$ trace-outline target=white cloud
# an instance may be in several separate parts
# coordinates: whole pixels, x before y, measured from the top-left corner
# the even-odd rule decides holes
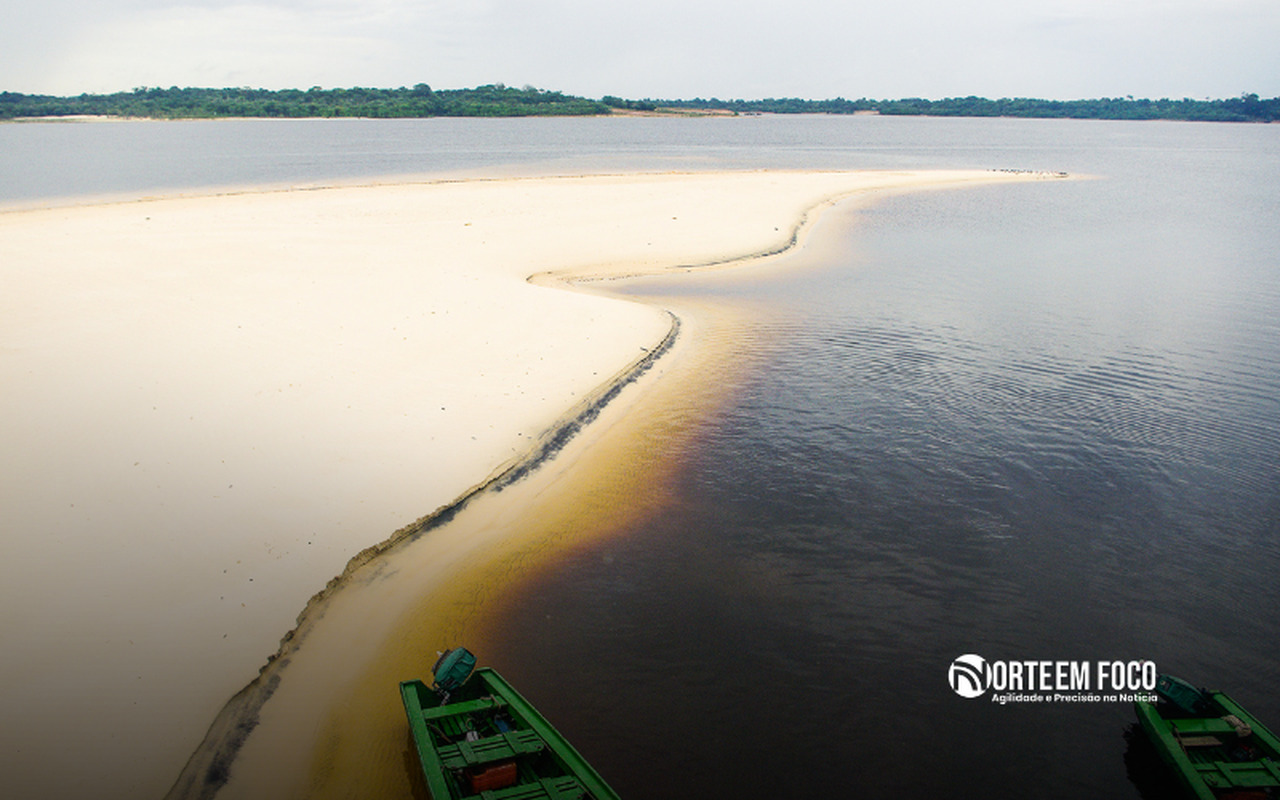
[[[43,82],[56,92],[113,91],[142,86],[249,86],[271,88],[324,86],[387,85],[398,80],[412,83],[428,79],[413,65],[442,60],[476,36],[475,13],[484,4],[444,3],[414,3],[397,0],[283,0],[265,3],[207,1],[199,4],[135,3],[126,15],[83,23],[47,55]]]
[[[142,85],[165,86],[173,84],[213,86],[291,82],[290,77],[329,73],[376,55],[386,44],[368,33],[365,24],[342,9],[316,9],[286,5],[215,4],[145,9],[110,22],[82,29],[79,35],[69,40],[52,72],[51,82],[67,91],[113,91]]]
[[[831,2],[827,0],[539,0],[192,0],[178,5],[162,0],[0,0],[14,7],[0,10],[0,89],[70,93],[175,85],[291,87],[430,84],[443,89],[499,81],[589,95],[758,97],[771,95],[892,97],[967,94],[1078,97],[1108,94],[1222,96],[1247,90],[1280,95],[1280,66],[1273,43],[1280,33],[1280,6],[1273,0],[977,0],[962,4],[932,0]]]

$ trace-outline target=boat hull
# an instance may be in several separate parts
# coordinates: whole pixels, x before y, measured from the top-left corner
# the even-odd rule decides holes
[[[618,795],[564,737],[495,670],[481,667],[443,702],[435,690],[417,679],[399,684],[410,728],[431,800],[465,800],[482,796],[496,800],[618,800]]]
[[[1203,692],[1208,704],[1197,713],[1190,713],[1166,703],[1136,702],[1135,708],[1140,726],[1162,759],[1172,770],[1187,796],[1202,799],[1265,797],[1267,792],[1280,793],[1280,742],[1273,733],[1226,694],[1216,691]],[[1241,735],[1246,726],[1249,733]]]

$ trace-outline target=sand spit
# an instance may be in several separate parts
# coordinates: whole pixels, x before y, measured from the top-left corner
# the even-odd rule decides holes
[[[221,709],[279,648],[297,647],[298,612],[333,576],[430,523],[423,511],[446,510],[499,476],[544,458],[564,426],[638,371],[672,333],[672,318],[660,309],[528,282],[530,274],[638,274],[774,251],[787,245],[807,210],[853,192],[1026,178],[991,172],[936,173],[740,172],[465,181],[195,197],[0,214],[0,385],[3,538],[0,679],[0,795],[17,798],[61,796],[144,797],[164,794]],[[92,720],[96,736],[79,735],[70,754],[70,721]]]

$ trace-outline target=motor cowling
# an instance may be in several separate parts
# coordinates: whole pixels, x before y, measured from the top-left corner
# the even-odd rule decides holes
[[[435,691],[445,693],[451,693],[460,687],[465,682],[472,672],[476,663],[476,657],[465,648],[460,647],[447,650],[441,654],[432,670]]]

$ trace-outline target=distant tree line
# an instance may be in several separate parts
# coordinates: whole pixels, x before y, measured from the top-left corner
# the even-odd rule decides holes
[[[162,118],[275,117],[313,118],[318,117],[390,117],[595,115],[611,113],[609,107],[598,101],[527,87],[519,89],[496,84],[469,89],[434,91],[428,84],[418,84],[412,88],[384,89],[369,88],[292,90],[177,88],[139,88],[129,92],[58,97],[0,92],[0,119],[78,115]]]
[[[659,108],[655,101],[647,100],[627,100],[611,95],[602,98],[601,102],[613,109],[625,110],[648,111],[655,111]]]
[[[693,110],[725,109],[741,113],[771,113],[786,114],[809,113],[844,114],[871,112],[888,115],[1062,118],[1128,120],[1153,120],[1158,119],[1195,121],[1268,122],[1280,120],[1280,97],[1264,101],[1256,94],[1245,94],[1238,98],[1221,100],[1105,98],[1088,100],[1060,101],[1029,98],[1005,98],[993,100],[974,96],[936,100],[913,98],[894,100],[845,99],[813,100],[790,98],[755,100],[732,100],[708,99],[648,101],[657,106]]]
[[[263,117],[378,117],[598,115],[618,110],[651,111],[669,109],[689,112],[708,111],[786,114],[846,114],[872,112],[887,115],[1066,118],[1127,120],[1280,121],[1280,98],[1262,99],[1255,93],[1224,100],[1110,98],[1064,101],[1024,98],[988,99],[974,96],[936,100],[909,98],[896,100],[771,98],[758,100],[693,99],[689,100],[632,100],[608,95],[598,101],[530,87],[518,89],[495,83],[470,89],[436,91],[422,82],[411,88],[385,89],[370,88],[287,90],[239,88],[139,88],[129,92],[61,97],[0,92],[0,119],[80,115],[163,118]]]

